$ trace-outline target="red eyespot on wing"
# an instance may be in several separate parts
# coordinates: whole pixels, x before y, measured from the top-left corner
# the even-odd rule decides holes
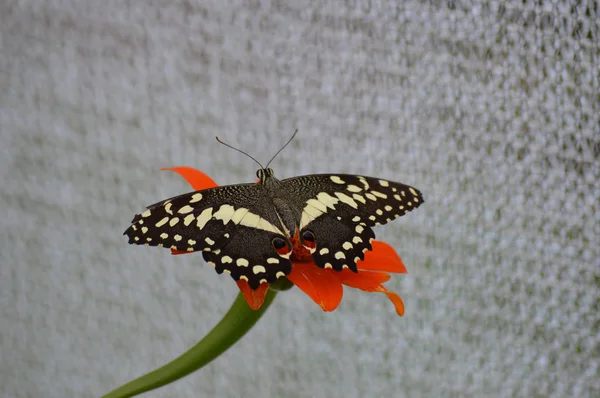
[[[315,236],[313,232],[308,230],[303,232],[302,237],[303,244],[306,248],[311,249],[312,249],[316,248],[316,240]]]
[[[284,239],[277,237],[272,240],[272,244],[276,251],[279,255],[287,255],[291,250],[287,243]]]

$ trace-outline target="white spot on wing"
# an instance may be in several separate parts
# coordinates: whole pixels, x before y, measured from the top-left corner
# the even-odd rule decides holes
[[[160,238],[165,239],[169,238],[168,237],[168,234],[166,233],[161,233]]]
[[[206,236],[205,241],[207,244],[212,246],[215,242],[215,241],[208,237],[207,238]]]
[[[181,214],[186,214],[191,212],[195,209],[194,208],[188,205],[186,205],[184,206],[178,210],[178,213]]]
[[[184,219],[184,224],[185,226],[189,226],[195,219],[195,216],[192,214],[188,214]]]
[[[203,229],[208,221],[212,218],[212,208],[208,208],[203,210],[201,214],[197,217],[197,226],[199,229]]]
[[[199,202],[202,198],[203,197],[201,193],[197,193],[193,194],[189,203],[194,203]]]
[[[240,223],[240,222],[243,218],[248,212],[249,210],[245,208],[238,208],[235,212],[231,218],[231,221],[236,225]]]
[[[173,227],[179,222],[179,218],[177,217],[172,218],[169,222],[169,224],[172,228]]]
[[[383,193],[376,191],[371,191],[372,194],[378,197],[385,199],[387,199],[387,195]]]
[[[276,274],[276,278],[279,279],[280,277],[284,277],[285,275],[285,273],[281,271],[278,271]]]
[[[165,204],[165,210],[168,214],[173,215],[173,213],[171,209],[172,205],[172,202],[171,204],[170,202]]]
[[[195,240],[191,239],[190,240],[189,238],[188,243],[190,246],[194,246],[197,242]]]
[[[332,208],[330,209],[335,209],[334,205],[338,203],[340,201],[339,200],[325,192],[322,192],[317,195],[317,200],[321,202],[328,207]]]
[[[225,264],[228,263],[232,263],[233,259],[231,257],[227,256],[224,256],[221,258],[221,262]]]
[[[330,176],[331,181],[332,181],[337,184],[345,184],[345,183],[340,177],[336,176]]]
[[[353,239],[353,243],[357,244],[363,242],[363,241],[359,236],[355,236]]]
[[[339,199],[342,202],[354,208],[355,209],[359,208],[358,207],[357,203],[351,198],[347,195],[343,193],[337,192],[335,194]]]
[[[329,249],[327,248],[322,248],[319,252],[320,255],[324,255],[329,253]]]
[[[182,237],[181,235],[177,234],[175,235],[174,236],[174,240],[177,241],[181,241]]]
[[[346,257],[344,253],[345,252],[339,251],[335,253],[335,258],[338,259],[345,259]]]
[[[359,180],[363,185],[365,190],[368,190],[370,187],[367,181],[364,177],[360,176],[359,175]]]
[[[165,217],[163,218],[154,225],[157,227],[161,227],[169,221],[169,217]]]
[[[142,227],[141,230],[143,234],[147,233],[148,229],[147,227]]]
[[[264,266],[258,265],[256,265],[252,267],[252,270],[254,274],[257,274],[266,272],[266,268]]]
[[[225,226],[229,221],[230,221],[233,216],[235,212],[235,210],[233,206],[226,204],[220,207],[218,211],[213,214],[213,218],[217,219],[222,221]]]
[[[390,186],[389,185],[389,182],[385,180],[379,180],[380,185],[386,187]]]
[[[371,193],[366,193],[365,196],[369,199],[373,201],[376,201],[377,200],[376,196]]]
[[[417,197],[418,195],[418,194],[415,189],[414,190],[411,186],[409,189],[409,190],[413,196]]]
[[[240,267],[247,267],[249,264],[248,260],[247,260],[243,258],[240,258],[236,260],[236,264]]]
[[[361,192],[362,190],[361,188],[357,186],[352,184],[347,186],[347,190],[351,192]]]
[[[352,196],[355,200],[360,202],[364,204],[366,204],[366,201],[362,195],[354,194]]]
[[[141,214],[142,215],[140,216],[145,218],[150,216],[151,215],[151,211],[150,210],[146,210]]]
[[[323,203],[318,200],[314,199],[310,199],[306,202],[307,206],[306,207],[313,207],[319,210],[319,211],[318,215],[313,214],[315,217],[323,213],[327,212],[327,206]],[[305,207],[305,211],[307,211],[307,210]]]
[[[344,242],[343,246],[342,244],[343,249],[348,250],[349,250],[354,246],[349,242]]]
[[[269,232],[273,232],[282,235],[284,235],[279,229],[270,223],[266,220],[255,214],[249,211],[245,215],[240,221],[239,225],[248,226],[254,228],[261,229]]]
[[[279,262],[280,261],[276,258],[267,258],[267,260],[266,260],[268,264],[278,264]]]

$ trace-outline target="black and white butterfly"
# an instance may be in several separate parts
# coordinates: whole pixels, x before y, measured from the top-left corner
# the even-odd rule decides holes
[[[301,244],[311,252],[314,263],[319,267],[340,270],[347,268],[357,273],[356,261],[364,259],[365,252],[372,249],[371,243],[375,236],[371,227],[384,224],[417,208],[423,203],[423,195],[416,189],[407,185],[378,178],[343,174],[317,174],[278,180],[267,164],[266,168],[261,167],[257,172],[258,182],[217,187],[188,193],[165,200],[150,206],[142,213],[135,216],[130,227],[124,233],[132,244],[159,246],[185,252],[202,251],[204,259],[220,273],[227,272],[236,280],[245,279],[254,290],[262,283],[272,283],[291,272],[292,237],[298,236]]]

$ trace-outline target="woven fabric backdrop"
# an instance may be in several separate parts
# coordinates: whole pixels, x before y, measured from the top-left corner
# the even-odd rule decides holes
[[[415,212],[375,232],[398,250],[410,272],[385,284],[404,298],[407,314],[400,319],[385,296],[348,289],[338,310],[326,314],[297,288],[280,295],[258,325],[229,351],[202,370],[147,397],[185,397],[596,397],[600,396],[600,63],[598,2],[522,1],[279,1],[107,0],[4,0],[0,2],[0,162],[2,215],[0,219],[0,396],[5,397],[96,397],[175,358],[204,336],[228,308],[238,290],[230,278],[218,275],[197,255],[173,257],[164,249],[128,246],[122,234],[134,214],[156,201],[190,190],[181,177],[158,169],[181,164],[200,168],[221,184],[254,181],[256,165],[249,159],[215,142],[215,134],[266,162],[298,127],[299,137],[272,163],[278,177],[328,172],[372,175],[408,183],[422,190],[427,202]]]

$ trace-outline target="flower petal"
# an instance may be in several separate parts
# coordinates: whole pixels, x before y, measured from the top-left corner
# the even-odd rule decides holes
[[[247,281],[241,279],[236,282],[245,299],[249,306],[253,310],[258,310],[263,304],[268,290],[269,284],[265,283],[260,284],[256,290],[251,289]]]
[[[186,251],[181,251],[173,249],[171,249],[171,253],[172,255],[176,255],[189,254],[194,252]]]
[[[194,190],[199,190],[217,187],[219,185],[207,175],[199,170],[189,167],[174,167],[172,168],[161,168],[161,170],[168,170],[173,171],[177,173],[182,177],[191,185]]]
[[[360,270],[381,271],[397,273],[407,273],[405,266],[393,247],[386,243],[376,240],[372,242],[372,251],[365,252],[365,259],[357,262],[357,268]]]
[[[390,274],[383,272],[368,271],[360,270],[357,274],[349,270],[343,270],[334,274],[344,285],[370,292],[379,291],[378,289],[382,284],[390,279]]]
[[[404,304],[400,296],[393,292],[391,292],[386,289],[382,286],[381,291],[385,293],[390,300],[394,304],[396,311],[399,316],[403,316],[405,311],[403,310],[405,309]]]
[[[338,307],[342,299],[343,293],[342,284],[339,279],[335,277],[332,270],[325,269],[321,269],[311,262],[293,262],[292,272],[286,277],[312,299],[325,311],[333,311]]]

